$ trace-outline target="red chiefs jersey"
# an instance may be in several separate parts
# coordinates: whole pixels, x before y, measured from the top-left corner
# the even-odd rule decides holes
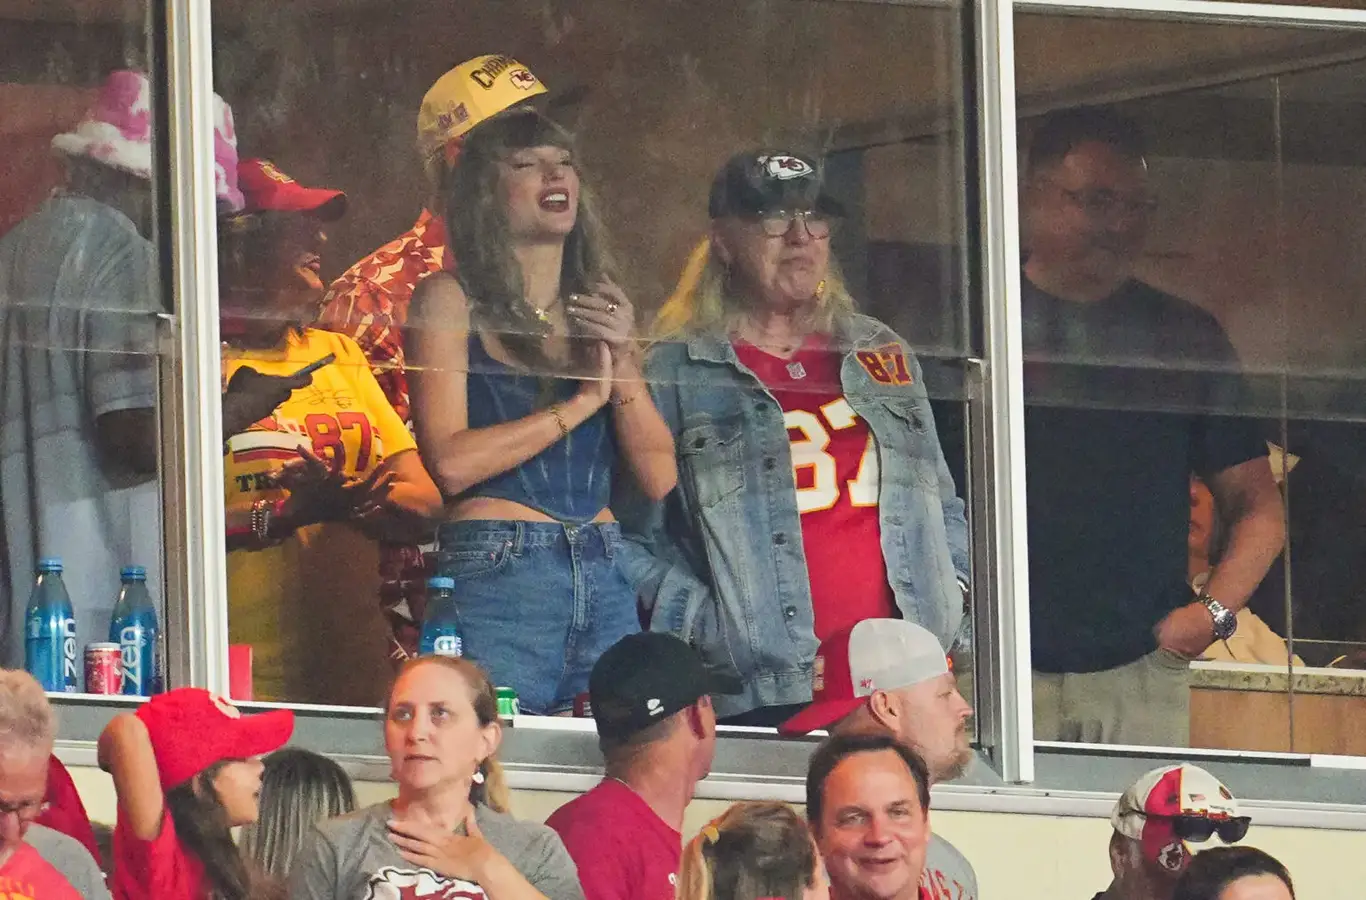
[[[841,354],[813,335],[789,360],[771,355],[743,341],[734,343],[737,356],[767,387],[782,408],[787,429],[813,604],[815,635],[820,640],[863,619],[899,617],[881,549],[879,511],[880,472],[875,440],[866,422],[856,414],[844,396],[840,380]]]

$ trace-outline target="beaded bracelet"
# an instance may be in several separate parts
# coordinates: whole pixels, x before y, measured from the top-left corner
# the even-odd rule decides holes
[[[284,500],[274,500],[258,499],[252,502],[250,520],[250,529],[252,534],[261,545],[269,546],[279,541],[271,535],[271,527],[274,521],[282,515],[284,507]]]
[[[259,543],[266,545],[269,541],[269,528],[272,509],[272,503],[264,499],[257,499],[251,504],[250,522],[251,532]]]

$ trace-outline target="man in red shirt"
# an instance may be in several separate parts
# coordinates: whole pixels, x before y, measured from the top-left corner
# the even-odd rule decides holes
[[[45,807],[51,754],[55,736],[55,723],[52,711],[40,685],[30,674],[13,670],[0,670],[0,897],[27,898],[31,900],[78,900],[82,897],[107,900],[109,893],[93,857],[76,840],[35,823]]]
[[[806,781],[807,815],[829,877],[832,900],[933,900],[935,894],[921,883],[931,832],[929,819],[930,779],[923,759],[889,734],[869,735],[836,735],[821,745],[812,756]]]
[[[546,822],[559,834],[577,867],[587,900],[674,900],[682,848],[681,833],[684,813],[698,782],[708,775],[715,750],[716,719],[709,696],[740,691],[738,679],[708,671],[694,649],[672,634],[647,632],[625,636],[601,656],[590,674],[590,700],[606,763],[606,777],[598,786],[557,810]]]
[[[461,63],[437,80],[424,96],[418,116],[417,143],[428,182],[429,198],[414,227],[355,263],[332,284],[323,298],[318,327],[348,335],[359,344],[388,400],[405,424],[411,426],[403,332],[412,295],[418,283],[430,273],[453,268],[444,222],[444,188],[468,133],[483,121],[511,107],[546,93],[546,88],[528,69],[505,55],[485,55]],[[390,624],[393,656],[396,662],[416,655],[418,634],[425,606],[424,586],[428,575],[418,546],[381,543],[381,605]]]

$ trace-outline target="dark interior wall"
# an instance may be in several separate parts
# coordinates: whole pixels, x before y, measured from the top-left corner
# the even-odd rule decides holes
[[[638,305],[650,308],[668,293],[692,243],[704,233],[706,192],[712,175],[724,159],[741,148],[782,140],[819,152],[848,123],[907,117],[922,109],[956,105],[956,18],[951,10],[788,0],[565,0],[561,2],[508,2],[460,5],[459,15],[433,16],[431,6],[401,3],[312,16],[285,4],[243,6],[241,19],[218,26],[215,46],[218,88],[234,105],[243,151],[271,156],[299,178],[329,182],[351,193],[353,213],[335,228],[328,266],[332,273],[409,225],[423,200],[424,188],[414,148],[416,110],[427,87],[452,64],[483,52],[507,52],[531,68],[563,101],[551,109],[578,133],[585,169],[600,196]],[[956,184],[955,169],[937,176]]]

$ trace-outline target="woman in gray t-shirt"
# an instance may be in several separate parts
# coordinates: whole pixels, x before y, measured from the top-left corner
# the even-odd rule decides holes
[[[385,740],[399,794],[396,799],[320,825],[295,861],[290,880],[290,897],[302,900],[584,900],[575,866],[557,835],[544,825],[516,821],[506,813],[506,790],[495,756],[501,737],[495,691],[482,669],[463,659],[429,656],[409,662],[399,675],[387,703]]]

